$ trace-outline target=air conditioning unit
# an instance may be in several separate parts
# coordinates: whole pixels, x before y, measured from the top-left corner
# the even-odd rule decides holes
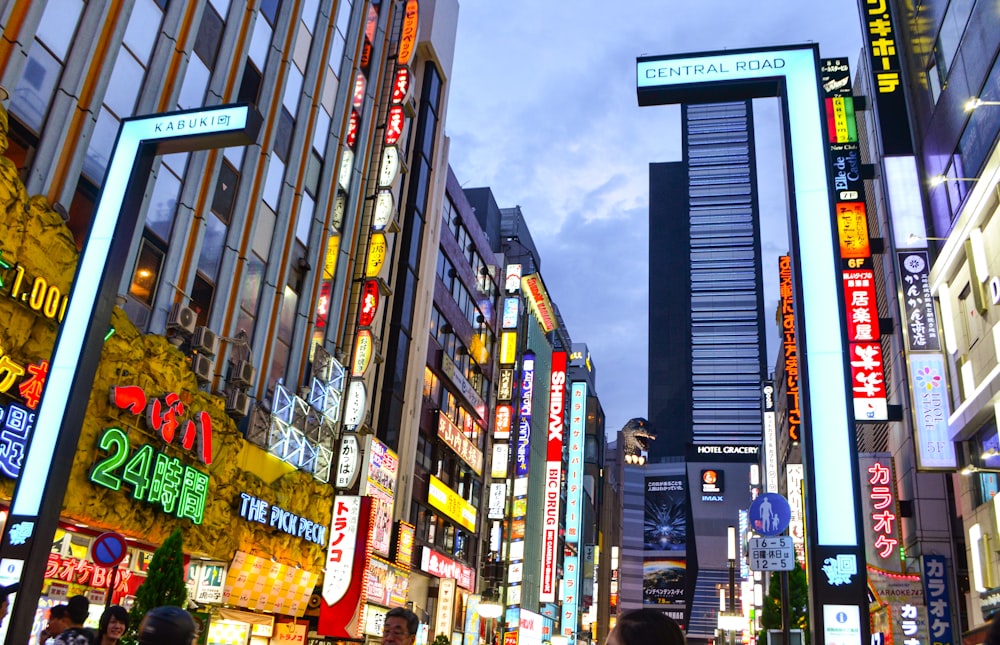
[[[214,363],[213,359],[206,355],[202,354],[195,354],[192,358],[191,368],[199,383],[205,383],[210,381],[213,377],[213,371]]]
[[[249,387],[253,385],[255,380],[256,370],[252,363],[241,359],[234,364],[230,375],[229,382],[235,385]]]
[[[226,406],[225,410],[228,415],[239,418],[246,417],[249,413],[251,400],[247,394],[240,390],[231,390],[227,393],[226,400]]]
[[[190,346],[191,350],[196,351],[209,357],[214,357],[217,353],[219,343],[217,334],[207,327],[198,325],[195,329],[190,342]]]
[[[187,335],[193,334],[197,325],[197,316],[193,309],[178,303],[173,305],[169,313],[166,326],[168,331],[175,331]]]

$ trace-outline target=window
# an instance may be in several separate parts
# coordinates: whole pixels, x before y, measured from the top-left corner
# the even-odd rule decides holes
[[[190,306],[197,314],[197,323],[202,326],[207,325],[210,312],[214,296],[214,285],[201,274],[196,274],[192,288]]]
[[[234,199],[240,176],[234,167],[227,161],[223,161],[216,184],[212,204],[212,210],[223,222],[228,224],[231,220]]]
[[[164,252],[145,236],[141,241],[138,258],[129,289],[129,296],[149,307],[152,306],[164,257]]]

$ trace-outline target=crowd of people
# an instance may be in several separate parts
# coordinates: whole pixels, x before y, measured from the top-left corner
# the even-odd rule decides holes
[[[97,631],[84,626],[89,614],[89,602],[85,596],[70,596],[66,603],[50,607],[47,624],[39,642],[48,645],[117,645],[130,626],[129,611],[118,605],[109,605],[101,616]],[[661,612],[651,609],[643,609],[627,613],[620,617],[607,639],[605,645],[686,645],[685,635],[679,625]],[[162,606],[145,613],[137,631],[139,645],[191,645],[196,635],[196,625],[190,614],[179,607]],[[413,645],[420,624],[416,613],[398,606],[387,613],[383,629],[382,645]],[[16,592],[15,586],[0,588],[0,621],[8,614],[8,594]],[[990,645],[1000,645],[989,638]]]
[[[68,598],[66,603],[53,606],[49,609],[47,623],[41,634],[40,642],[44,645],[117,645],[131,625],[129,611],[118,605],[109,605],[101,615],[97,631],[84,625],[89,615],[90,604],[86,597],[77,595]],[[161,606],[149,611],[143,617],[136,632],[139,645],[191,645],[197,634],[196,623],[188,612],[176,606]],[[0,589],[0,620],[7,616],[9,608],[9,594],[17,592],[17,584]]]

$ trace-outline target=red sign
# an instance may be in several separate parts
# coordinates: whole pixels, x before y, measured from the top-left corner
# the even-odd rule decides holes
[[[331,541],[324,588],[326,587],[335,563],[333,554],[342,546],[346,547],[341,551],[346,557],[348,549],[352,557],[350,571],[346,580],[341,581],[345,586],[343,594],[339,600],[332,605],[323,600],[320,605],[320,610],[317,631],[320,635],[338,638],[355,639],[362,635],[363,627],[360,620],[362,607],[362,592],[366,587],[367,565],[371,555],[367,545],[372,522],[372,497],[361,497],[356,531],[338,531],[336,526],[338,510],[336,506],[339,496],[334,503],[334,524],[331,529]],[[341,544],[333,544],[339,534]],[[349,538],[351,542],[349,549],[344,545]]]
[[[112,404],[137,416],[145,409],[148,426],[159,433],[164,442],[171,444],[182,424],[181,444],[185,450],[192,450],[197,440],[198,456],[204,464],[211,464],[213,456],[211,418],[207,411],[196,412],[194,420],[181,421],[186,408],[177,393],[169,393],[162,397],[148,400],[145,391],[139,386],[111,386],[110,393]]]
[[[356,110],[352,110],[350,115],[347,134],[346,137],[346,142],[349,147],[353,149],[356,143],[359,126],[360,117]]]
[[[845,301],[848,314],[847,318],[848,338],[849,342],[869,342],[880,338],[879,330],[874,271],[868,269],[843,271],[843,282],[845,294]]]
[[[459,586],[472,591],[475,587],[475,570],[455,561],[440,553],[427,547],[422,547],[421,570],[439,578],[454,578]]]
[[[56,553],[49,553],[44,575],[45,579],[62,581],[67,583],[107,589],[110,579],[113,568],[97,566],[89,560],[70,557],[63,557]],[[117,576],[113,593],[115,597],[134,594],[136,590],[146,578],[126,569],[117,569]]]
[[[495,409],[494,439],[501,440],[508,440],[510,436],[512,417],[512,406],[508,404],[498,404]]]
[[[860,420],[884,418],[886,403],[886,392],[884,382],[884,366],[881,346],[879,342],[869,343],[850,343],[850,360],[855,406],[855,419]]]
[[[378,309],[379,299],[379,289],[378,282],[373,279],[365,282],[362,287],[361,300],[361,308],[359,316],[359,325],[362,327],[369,327],[373,321]]]
[[[393,105],[389,111],[386,125],[384,141],[386,145],[395,145],[399,140],[402,134],[405,123],[405,115],[402,105]]]
[[[353,107],[360,108],[363,103],[367,81],[367,79],[363,72],[359,72],[356,77],[356,79],[352,102]]]
[[[405,102],[409,94],[411,78],[410,77],[409,67],[402,66],[397,68],[394,81],[391,97],[392,104],[401,104]]]

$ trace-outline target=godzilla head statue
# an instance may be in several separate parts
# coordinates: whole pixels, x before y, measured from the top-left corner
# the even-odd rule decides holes
[[[656,440],[656,435],[655,431],[649,422],[643,418],[632,418],[623,426],[622,431],[624,439],[624,453],[627,455],[637,455],[648,450],[649,441]]]

